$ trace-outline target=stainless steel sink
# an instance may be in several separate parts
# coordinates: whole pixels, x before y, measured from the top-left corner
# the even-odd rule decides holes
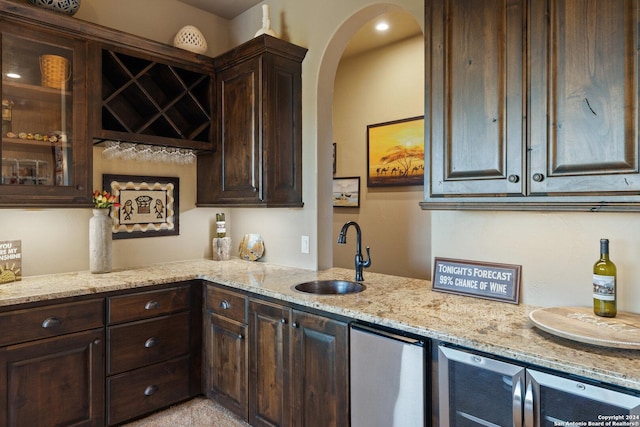
[[[367,288],[361,283],[343,280],[317,280],[302,283],[295,285],[294,289],[306,293],[328,295],[333,294],[346,294],[357,293],[362,291]]]

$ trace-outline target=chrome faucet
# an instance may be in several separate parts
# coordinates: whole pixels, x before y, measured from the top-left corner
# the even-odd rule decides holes
[[[354,221],[349,221],[344,224],[340,232],[337,243],[340,244],[346,244],[346,234],[349,226],[353,225],[356,230],[357,236],[355,260],[355,270],[356,272],[355,281],[363,281],[363,268],[368,268],[371,264],[370,249],[367,245],[366,250],[368,259],[365,261],[362,254],[361,249],[361,230],[359,225]]]

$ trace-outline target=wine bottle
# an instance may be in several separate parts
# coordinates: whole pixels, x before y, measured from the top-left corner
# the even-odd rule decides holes
[[[222,238],[226,236],[225,214],[223,213],[216,213],[216,235],[218,238]]]
[[[595,315],[606,317],[615,317],[617,313],[616,265],[609,258],[609,239],[601,239],[600,244],[600,259],[594,264],[593,271],[593,307]]]

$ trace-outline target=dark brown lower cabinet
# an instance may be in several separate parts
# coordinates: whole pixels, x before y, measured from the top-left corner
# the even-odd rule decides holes
[[[346,323],[325,317],[297,310],[275,303],[251,300],[249,305],[250,355],[249,422],[254,426],[307,426],[311,425],[340,426],[349,425],[348,372],[348,328]]]
[[[265,426],[286,426],[290,417],[290,391],[288,387],[290,381],[289,346],[291,309],[278,304],[261,301],[251,300],[249,304],[250,320],[250,382],[249,395],[250,399],[249,420],[252,426],[258,427]]]
[[[102,328],[23,343],[0,348],[0,425],[8,427],[94,426],[104,425],[104,332]]]
[[[290,371],[292,396],[292,409],[291,426],[349,426],[349,416],[348,325],[340,321],[296,310],[292,310],[291,367]]]
[[[247,389],[248,385],[247,362],[247,342],[246,337],[247,325],[233,320],[227,319],[212,313],[207,313],[205,328],[205,356],[206,364],[205,370],[206,394],[208,398],[215,400],[243,419],[247,421],[248,407]]]
[[[188,399],[201,392],[201,382],[194,372],[200,372],[201,324],[201,287],[199,283],[186,281],[167,285],[162,288],[111,296],[107,298],[106,419],[108,425],[116,425]]]

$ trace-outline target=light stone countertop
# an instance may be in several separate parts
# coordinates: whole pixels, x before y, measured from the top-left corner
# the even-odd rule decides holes
[[[527,315],[537,307],[504,303],[432,291],[430,281],[364,272],[366,290],[360,293],[345,295],[312,295],[293,290],[295,284],[311,280],[334,279],[354,280],[354,271],[340,268],[318,271],[233,259],[229,261],[190,260],[116,271],[105,274],[91,274],[89,271],[29,277],[17,282],[0,285],[0,308],[4,310],[13,305],[127,289],[134,289],[152,285],[199,278],[273,298],[355,319],[362,320],[532,364],[590,378],[640,391],[640,355],[637,350],[612,349],[584,344],[553,336],[534,327]]]

